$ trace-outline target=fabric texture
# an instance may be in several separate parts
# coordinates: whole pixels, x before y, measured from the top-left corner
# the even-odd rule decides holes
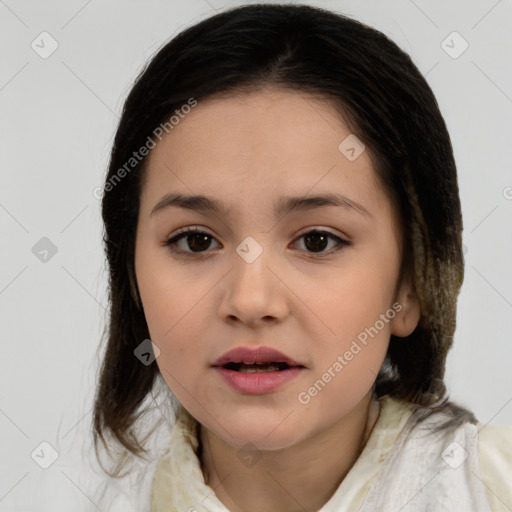
[[[421,410],[415,412],[411,404],[389,397],[381,397],[379,417],[361,454],[336,491],[318,512],[383,512],[400,510],[404,512],[432,511],[503,512],[512,510],[512,426],[473,424],[466,423],[450,434],[445,431],[433,435],[432,428],[445,417],[437,414],[420,422]],[[181,408],[172,432],[169,449],[156,464],[152,483],[150,512],[230,512],[205,483],[198,458],[198,423],[185,409]]]

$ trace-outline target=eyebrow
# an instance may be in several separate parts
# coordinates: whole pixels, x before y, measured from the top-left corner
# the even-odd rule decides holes
[[[284,196],[279,199],[274,208],[274,215],[277,217],[291,212],[308,211],[319,208],[331,206],[343,208],[357,212],[365,216],[372,217],[371,213],[364,207],[360,204],[343,195],[330,193],[311,196],[304,196],[296,197]],[[226,206],[214,198],[203,195],[187,195],[176,193],[170,193],[161,198],[151,211],[150,216],[170,207],[177,207],[194,211],[201,213],[210,213],[221,214],[227,217],[230,213]]]

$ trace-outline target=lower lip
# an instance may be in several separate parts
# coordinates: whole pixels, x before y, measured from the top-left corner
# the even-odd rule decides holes
[[[282,385],[296,377],[300,373],[303,368],[299,367],[294,367],[279,371],[257,372],[245,373],[227,369],[222,367],[214,367],[224,380],[235,390],[242,393],[254,395],[260,395],[272,392],[277,389]]]

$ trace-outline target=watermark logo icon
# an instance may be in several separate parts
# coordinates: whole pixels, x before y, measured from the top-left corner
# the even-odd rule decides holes
[[[441,43],[441,47],[452,59],[456,59],[460,57],[469,47],[469,43],[463,38],[461,34],[456,31],[452,31]]]
[[[247,443],[238,451],[237,456],[242,463],[249,468],[254,466],[257,462],[262,456],[261,453],[253,443]]]
[[[47,59],[56,51],[59,46],[58,42],[47,31],[43,31],[33,40],[31,44],[31,48],[43,59]]]
[[[468,452],[458,442],[454,441],[442,452],[442,458],[452,469],[456,469],[461,466],[468,457]]]
[[[50,239],[46,237],[42,237],[32,248],[32,252],[42,263],[46,263],[50,261],[57,252],[57,247]]]
[[[159,357],[160,353],[160,349],[156,345],[152,343],[150,339],[146,339],[141,343],[140,343],[134,351],[135,356],[145,365],[148,366],[152,363]]]
[[[350,134],[339,144],[338,149],[349,161],[353,161],[357,159],[365,150],[365,146],[363,142],[354,134]]]
[[[59,455],[57,451],[49,442],[43,441],[33,450],[31,454],[31,458],[43,469],[48,469],[57,459]]]
[[[253,237],[249,236],[244,239],[239,245],[236,249],[236,251],[247,263],[251,263],[255,261],[259,257],[263,251],[263,249],[261,246]]]

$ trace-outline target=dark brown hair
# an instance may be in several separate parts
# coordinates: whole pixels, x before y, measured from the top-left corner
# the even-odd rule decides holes
[[[257,4],[234,8],[208,18],[183,31],[162,47],[139,75],[126,100],[114,141],[102,202],[105,248],[109,272],[109,317],[107,341],[100,370],[94,408],[93,431],[96,451],[99,437],[108,450],[107,434],[133,455],[142,456],[146,451],[134,431],[137,420],[145,414],[144,400],[154,387],[160,372],[156,364],[144,365],[134,355],[134,350],[149,334],[138,291],[134,268],[134,246],[145,158],[119,178],[119,171],[162,122],[193,97],[200,104],[203,99],[249,92],[268,85],[315,95],[333,103],[353,132],[368,148],[378,177],[388,193],[401,219],[403,237],[402,278],[411,277],[420,302],[422,316],[416,329],[406,338],[391,337],[387,356],[375,383],[376,397],[390,395],[431,411],[445,411],[448,419],[440,428],[453,428],[467,421],[477,422],[471,412],[449,401],[444,381],[445,363],[455,329],[457,297],[463,280],[462,223],[456,168],[449,134],[431,89],[409,56],[382,33],[359,22],[331,11],[304,5]],[[117,475],[122,465],[120,461],[113,474]]]

